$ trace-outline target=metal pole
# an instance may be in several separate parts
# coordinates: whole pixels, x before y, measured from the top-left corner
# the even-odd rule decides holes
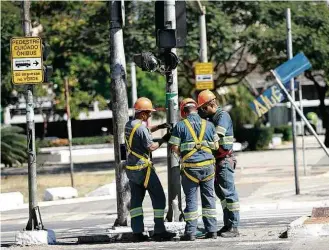
[[[113,226],[127,226],[128,207],[130,200],[130,196],[128,180],[124,168],[124,161],[122,158],[120,147],[124,144],[124,129],[125,125],[128,120],[128,108],[126,84],[126,65],[123,42],[122,22],[120,13],[122,1],[112,1],[109,3],[110,11],[110,49],[111,71],[111,86],[113,118],[112,117],[113,127],[115,162],[116,185],[117,199],[117,218]]]
[[[166,217],[167,221],[179,221],[181,204],[180,174],[180,169],[178,160],[172,153],[169,144],[167,147],[168,181],[168,212]],[[167,110],[167,122],[173,126],[177,123],[178,113],[178,92],[177,69],[176,69],[166,73],[166,97],[168,105]],[[164,2],[164,22],[167,27],[171,29],[176,29],[175,1],[176,0],[168,0]],[[171,51],[176,54],[176,50],[174,47]],[[170,52],[170,50],[166,51]]]
[[[305,146],[304,129],[304,122],[302,118],[301,120],[301,125],[302,141],[302,149],[303,155],[302,153],[303,161],[303,165],[304,173],[304,177],[306,174],[306,166],[307,164],[305,154]],[[300,105],[300,109],[303,114],[302,94],[302,84],[300,81],[299,88],[299,93]]]
[[[320,139],[316,133],[316,132],[310,124],[309,122],[302,112],[297,106],[295,102],[293,101],[292,96],[290,96],[287,90],[284,86],[279,78],[276,74],[275,71],[271,70],[271,71],[280,87],[284,92],[287,96],[288,99],[295,108],[295,109],[315,137],[329,158],[329,152],[324,144]]]
[[[136,69],[135,64],[133,61],[131,64],[131,80],[132,96],[132,109],[137,99],[137,91],[136,74]]]
[[[72,138],[71,119],[70,111],[69,92],[69,81],[67,77],[65,77],[65,94],[66,104],[67,122],[67,127],[69,144],[70,160],[70,172],[71,182],[71,186],[74,187],[74,168],[72,156]]]
[[[199,17],[200,33],[200,62],[208,62],[207,53],[207,44],[206,25],[206,19],[205,21],[206,8],[200,4],[200,9],[201,13]]]
[[[297,142],[296,133],[296,112],[294,106],[292,106],[291,109],[292,126],[293,146],[294,161],[294,165],[295,183],[296,195],[300,194],[299,180],[298,171],[298,166],[297,151],[296,146]],[[287,54],[289,59],[293,58],[292,45],[291,22],[291,17],[290,10],[288,7],[286,11],[287,32]],[[295,101],[295,92],[294,79],[292,78],[290,82],[290,84],[292,100]]]
[[[27,143],[28,165],[28,178],[29,200],[29,219],[25,230],[35,230],[38,226],[38,222],[34,214],[34,210],[37,206],[37,199],[36,201],[37,193],[36,168],[36,160],[35,137],[34,109],[33,91],[34,87],[33,85],[27,85],[26,90],[26,112],[27,134]],[[30,0],[24,0],[22,3],[22,21],[24,36],[28,37],[31,36],[31,31],[30,8]]]

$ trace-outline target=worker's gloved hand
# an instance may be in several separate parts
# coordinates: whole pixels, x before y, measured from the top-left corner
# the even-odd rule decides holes
[[[163,141],[168,142],[170,140],[171,134],[172,133],[166,133],[162,138]]]
[[[169,128],[170,130],[171,126],[171,125],[167,123],[162,123],[164,124],[160,124],[156,127],[158,127],[158,129],[163,129],[167,128],[168,129]]]

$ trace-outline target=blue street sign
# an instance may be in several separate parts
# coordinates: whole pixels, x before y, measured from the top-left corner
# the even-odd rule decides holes
[[[252,102],[249,104],[252,109],[257,115],[259,117],[260,117],[265,114],[273,107],[278,103],[282,101],[286,98],[285,94],[283,94],[278,84],[275,84],[263,92],[263,94],[261,95]]]
[[[278,84],[273,84],[270,88],[266,89],[263,93],[249,104],[252,109],[257,115],[259,117],[260,117],[265,114],[273,107],[278,103],[279,103],[286,99],[286,96],[284,92],[279,86]],[[283,85],[286,87],[290,92],[290,82],[287,83]],[[299,88],[298,87],[299,82],[295,81],[295,89]]]
[[[277,76],[281,81],[284,84],[288,82],[293,78],[296,77],[308,69],[312,67],[309,61],[302,51],[301,53],[300,53],[295,56],[278,67],[274,70]]]

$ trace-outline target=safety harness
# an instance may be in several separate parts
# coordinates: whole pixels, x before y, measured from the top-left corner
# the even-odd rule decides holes
[[[151,171],[153,167],[153,165],[149,158],[149,155],[147,158],[131,150],[133,137],[136,131],[142,124],[143,123],[137,123],[133,128],[129,137],[129,141],[128,142],[126,136],[125,139],[127,147],[128,154],[131,154],[135,156],[144,162],[144,164],[140,165],[127,165],[126,168],[130,170],[141,170],[145,168],[147,168],[146,176],[144,182],[144,187],[147,188],[150,177]]]
[[[194,147],[182,158],[182,170],[187,177],[192,181],[196,183],[197,183],[201,182],[196,178],[187,173],[188,172],[184,169],[186,168],[193,167],[201,167],[210,165],[215,163],[215,160],[213,159],[195,163],[186,163],[186,159],[187,160],[195,153],[202,150],[203,151],[212,154],[212,150],[207,146],[203,145],[208,142],[207,141],[203,141],[205,133],[206,125],[206,120],[202,120],[201,126],[201,130],[198,138],[188,119],[183,120],[190,133],[192,137],[194,142],[189,142],[185,144],[191,145],[192,143]],[[206,181],[207,181],[213,178],[215,174],[213,173],[207,177],[200,181]]]

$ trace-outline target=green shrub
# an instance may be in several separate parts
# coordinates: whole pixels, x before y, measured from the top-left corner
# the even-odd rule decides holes
[[[26,135],[24,135],[24,131],[22,128],[14,126],[1,126],[1,162],[7,167],[11,167],[15,165],[21,165],[27,161],[27,146]]]
[[[93,137],[84,137],[72,138],[72,145],[88,145],[101,144],[112,143],[113,141],[113,137],[111,136],[97,136]],[[64,138],[65,139],[50,139],[38,140],[37,143],[37,147],[41,148],[42,147],[53,147],[68,146],[68,139]]]
[[[278,133],[283,134],[282,140],[285,141],[291,141],[292,139],[292,127],[288,125],[284,125],[280,126],[274,128],[274,133]]]
[[[267,148],[269,144],[272,139],[273,133],[273,129],[268,127],[257,127],[253,128],[244,128],[238,129],[235,133],[235,137],[239,142],[243,142],[247,141],[248,143],[248,148],[251,150],[261,150]]]

